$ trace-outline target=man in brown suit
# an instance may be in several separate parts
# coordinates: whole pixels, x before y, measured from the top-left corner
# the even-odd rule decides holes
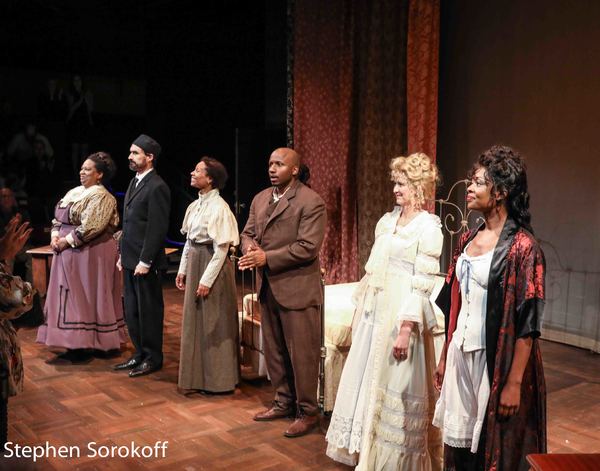
[[[321,321],[318,307],[323,301],[318,255],[324,236],[326,221],[325,204],[319,195],[299,181],[300,157],[293,149],[279,148],[272,153],[269,160],[269,176],[273,186],[256,195],[252,202],[248,221],[241,235],[243,255],[239,262],[240,269],[257,268],[257,289],[261,306],[261,319],[266,363],[275,392],[275,399],[271,408],[257,414],[253,420],[267,421],[296,415],[296,419],[285,432],[286,437],[306,435],[318,422],[317,387],[320,351],[320,337]]]

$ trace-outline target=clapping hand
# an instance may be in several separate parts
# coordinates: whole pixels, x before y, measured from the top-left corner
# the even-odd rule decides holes
[[[17,254],[22,250],[32,231],[29,227],[29,222],[20,223],[22,219],[20,214],[16,214],[9,222],[6,227],[5,235],[0,240],[0,260],[9,260],[14,259]]]

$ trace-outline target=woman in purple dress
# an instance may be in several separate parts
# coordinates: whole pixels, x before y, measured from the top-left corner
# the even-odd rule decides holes
[[[88,360],[93,352],[108,352],[120,348],[120,344],[126,342],[122,304],[122,285],[120,275],[116,268],[118,256],[116,242],[112,236],[118,224],[117,202],[103,184],[115,173],[115,165],[110,155],[104,152],[98,152],[89,156],[82,165],[80,173],[81,185],[69,191],[56,205],[50,244],[56,255],[53,260],[44,312],[47,321],[38,330],[37,341],[53,347],[68,349],[49,362],[65,361],[78,362]]]

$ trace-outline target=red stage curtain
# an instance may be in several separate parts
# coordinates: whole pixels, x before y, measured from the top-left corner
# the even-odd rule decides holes
[[[439,0],[410,0],[409,5],[408,39],[407,46],[407,107],[408,129],[408,153],[423,152],[435,160],[436,156],[438,109],[439,48],[439,27],[440,7]]]
[[[312,0],[298,0],[294,8],[294,67],[293,76],[294,90],[293,97],[294,117],[293,136],[295,149],[301,154],[311,171],[310,185],[326,200],[328,215],[328,226],[321,256],[322,267],[326,269],[327,279],[330,283],[354,280],[358,277],[355,166],[354,151],[350,148],[352,141],[353,60],[354,54],[352,1],[335,0],[323,2]]]
[[[394,203],[390,178],[389,163],[392,157],[403,154],[406,148],[406,86],[407,2],[392,0],[375,0],[356,2],[357,21],[356,42],[357,47],[355,92],[357,99],[354,112],[357,125],[354,134],[356,141],[356,154],[350,157],[356,161],[357,170],[358,246],[360,274],[362,274],[374,241],[374,232],[377,222],[384,213],[392,209]]]
[[[429,93],[435,90],[433,101],[437,103],[437,75],[434,88],[429,85],[430,73],[424,75],[418,70],[410,76],[420,80],[416,88],[407,83],[407,44],[412,45],[414,57],[427,51],[428,64],[437,56],[437,41],[429,41],[426,49],[420,50],[420,40],[411,43],[407,36],[409,30],[424,34],[418,12],[422,7],[413,7],[412,3],[393,0],[330,0],[323,2],[312,0],[295,0],[293,11],[293,145],[311,169],[311,186],[326,200],[329,219],[325,242],[321,254],[322,265],[327,270],[327,283],[340,283],[358,279],[373,243],[376,221],[393,206],[388,166],[390,158],[404,154],[411,140],[407,138],[410,120],[407,116],[407,88],[420,93],[414,110],[421,112],[423,99],[428,104],[432,99]],[[428,109],[412,128],[415,136],[427,136],[422,140],[431,139],[430,130],[421,134],[420,125],[430,125]],[[419,25],[415,30],[408,26],[410,15],[414,12]],[[440,8],[437,2],[431,1],[430,16]],[[435,52],[428,49],[435,44]]]

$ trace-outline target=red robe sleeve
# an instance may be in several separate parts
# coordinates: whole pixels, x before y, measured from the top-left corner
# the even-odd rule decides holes
[[[529,336],[536,338],[540,335],[542,317],[545,301],[545,260],[543,252],[535,239],[532,237],[519,240],[521,255],[516,278],[515,291],[516,317],[514,321],[516,338],[521,338]]]

